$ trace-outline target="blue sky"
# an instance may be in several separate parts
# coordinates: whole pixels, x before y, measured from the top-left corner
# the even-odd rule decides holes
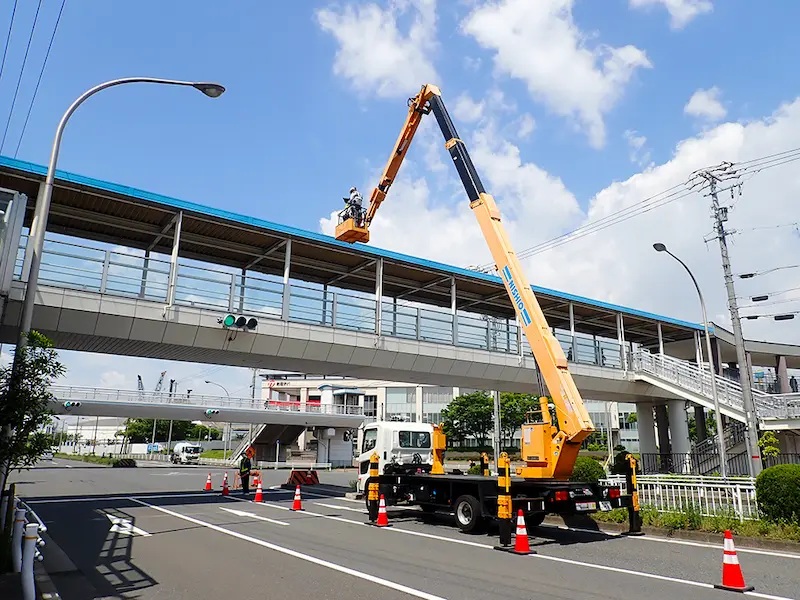
[[[769,116],[798,95],[793,58],[800,53],[795,25],[800,19],[800,4],[791,1],[697,0],[545,0],[536,8],[516,0],[425,0],[262,2],[247,0],[230,7],[210,0],[123,3],[98,0],[68,0],[17,158],[46,164],[55,125],[68,104],[84,90],[106,79],[137,75],[221,82],[229,91],[214,101],[188,89],[134,84],[102,93],[82,106],[66,130],[59,166],[63,169],[312,230],[327,230],[325,221],[354,183],[367,195],[405,117],[406,101],[431,76],[441,88],[462,134],[509,220],[509,229],[518,250],[549,239],[668,187],[697,167],[800,146],[794,112],[775,125]],[[612,228],[526,263],[533,282],[698,322],[700,318],[682,275],[643,251],[653,240],[632,241],[648,227],[693,260],[706,283],[715,321],[724,322],[725,305],[718,251],[701,240],[710,229],[705,199],[696,197],[618,229]],[[375,244],[465,266],[487,258],[436,130],[425,128],[376,224]],[[44,0],[2,154],[13,156],[61,0]],[[0,128],[5,126],[38,0],[19,0],[0,88]],[[753,207],[757,225],[792,220],[782,199],[792,197],[793,189],[774,189],[786,181],[765,178],[759,193],[777,203]],[[762,255],[744,248],[764,248],[763,240],[741,240],[736,248],[742,269],[775,266],[776,257],[796,255],[796,237]],[[459,229],[462,217],[472,233],[462,243],[430,241],[445,224]],[[797,336],[798,329],[778,329],[758,321],[747,325],[754,336]],[[620,80],[610,79],[605,59],[616,51],[622,62]],[[0,42],[5,40],[12,2],[0,6]],[[770,289],[790,288],[794,275],[763,282]],[[422,231],[426,244],[406,232],[420,222],[433,223]],[[686,110],[693,94],[703,90],[693,113]],[[547,75],[548,61],[567,66]],[[648,258],[638,262],[624,258],[639,253]],[[480,115],[467,109],[484,102]],[[152,380],[161,368],[151,364]],[[522,121],[534,126],[523,134]],[[587,59],[584,71],[573,65]]]

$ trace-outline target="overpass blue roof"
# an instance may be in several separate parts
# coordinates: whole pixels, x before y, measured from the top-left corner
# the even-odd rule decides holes
[[[143,200],[168,207],[227,220],[260,228],[311,241],[316,241],[352,250],[353,244],[341,242],[330,236],[310,231],[191,202],[131,187],[59,170],[56,170],[56,179],[99,190]],[[616,312],[623,313],[692,329],[703,330],[702,324],[685,321],[564,292],[538,286],[530,286],[534,293],[543,294]],[[359,245],[358,250],[365,254],[400,261],[409,264],[497,284],[503,286],[502,280],[497,276],[420,258],[370,246]],[[0,155],[0,166],[44,177],[48,171],[45,166]]]

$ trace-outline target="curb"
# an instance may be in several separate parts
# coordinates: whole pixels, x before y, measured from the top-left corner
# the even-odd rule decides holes
[[[690,530],[677,530],[662,528],[643,526],[642,530],[645,534],[663,538],[712,543],[718,543],[722,549],[722,539],[723,533],[718,533]],[[800,543],[796,542],[745,536],[736,536],[736,547],[746,549],[756,549],[785,550],[800,553]],[[628,530],[628,526],[624,524],[592,521],[597,528],[598,533],[620,533]],[[563,526],[564,522],[562,518],[547,516],[542,524]]]

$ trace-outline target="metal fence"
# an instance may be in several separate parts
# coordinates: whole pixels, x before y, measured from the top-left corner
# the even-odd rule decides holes
[[[759,518],[754,479],[749,477],[732,477],[726,478],[714,477],[667,475],[637,475],[637,483],[641,505],[651,507],[659,512],[685,512],[693,510],[704,516],[733,516],[741,520]],[[625,478],[621,476],[613,476],[604,481],[625,487]]]
[[[281,462],[271,461],[254,461],[253,468],[264,470],[295,469],[312,470],[332,470],[332,463],[322,463],[310,461],[285,461]],[[125,453],[125,454],[114,455],[119,458],[128,458],[139,461],[170,462],[170,455],[153,453],[148,454],[144,453]],[[234,458],[228,459],[220,459],[200,457],[195,464],[206,466],[229,467],[235,466],[238,461]]]

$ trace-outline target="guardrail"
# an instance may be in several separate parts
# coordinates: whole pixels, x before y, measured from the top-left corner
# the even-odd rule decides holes
[[[640,505],[651,507],[659,512],[683,512],[694,510],[705,516],[734,516],[741,521],[759,518],[754,479],[749,477],[731,477],[727,478],[698,476],[694,477],[663,475],[637,475],[637,481]],[[604,482],[623,486],[623,491],[627,494],[625,476],[610,476]]]
[[[50,391],[60,400],[145,403],[168,405],[187,405],[218,409],[227,408],[250,410],[261,410],[273,412],[302,412],[320,414],[362,416],[364,407],[350,405],[324,404],[313,402],[278,401],[220,396],[163,392],[141,392],[137,390],[125,390],[77,386],[63,386],[55,385],[50,387]]]
[[[332,470],[332,463],[323,463],[307,461],[285,461],[281,462],[269,461],[254,461],[252,467],[263,470],[295,469],[318,470]],[[170,462],[170,455],[166,454],[127,453],[116,455],[120,458],[130,458],[139,461]],[[236,466],[236,459],[224,459],[206,458],[200,457],[195,464],[207,466],[232,467]]]
[[[14,505],[12,530],[11,549],[12,568],[15,573],[20,573],[23,596],[23,600],[35,600],[36,594],[34,571],[34,561],[42,562],[43,556],[39,549],[45,547],[45,542],[39,534],[46,532],[47,528],[35,512],[17,497],[12,496]],[[8,496],[3,496],[2,522],[4,522],[6,512],[5,508]]]

